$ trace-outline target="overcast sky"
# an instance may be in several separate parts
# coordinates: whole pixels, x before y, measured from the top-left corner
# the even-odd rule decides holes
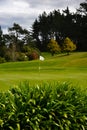
[[[42,14],[44,10],[45,11],[48,13],[51,11],[55,10],[54,9],[58,10],[57,9],[63,10],[61,9],[66,9],[67,5],[71,11],[72,12],[76,11],[76,8],[78,8],[80,3],[84,2],[86,0],[0,0],[0,24],[2,28],[4,33],[8,33],[7,32],[8,27],[12,27],[12,26],[14,22],[19,24],[20,25],[24,28],[30,29],[35,19],[38,18],[39,14]]]

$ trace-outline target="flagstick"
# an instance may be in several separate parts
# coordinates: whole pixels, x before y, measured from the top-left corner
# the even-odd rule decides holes
[[[40,68],[41,70],[40,65],[40,61],[44,61],[44,57],[40,56],[39,59],[39,78],[40,76]]]
[[[40,76],[40,59],[39,62],[39,69],[38,67],[39,71],[39,78]]]

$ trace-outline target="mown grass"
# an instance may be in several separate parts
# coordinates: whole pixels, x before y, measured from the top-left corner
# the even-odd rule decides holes
[[[77,53],[73,53],[67,56],[63,54],[56,55],[53,57],[48,53],[42,53],[42,54],[45,58],[45,60],[43,61],[35,60],[35,61],[17,62],[12,62],[8,63],[0,64],[0,90],[5,91],[6,89],[7,91],[9,87],[15,84],[17,84],[22,81],[29,80],[32,84],[34,83],[38,83],[43,81],[47,81],[52,82],[56,81],[60,82],[65,81],[72,82],[72,84],[78,84],[79,86],[86,87],[87,85],[87,52],[75,52]]]
[[[16,62],[12,62],[1,64],[0,65],[0,92],[0,106],[0,129],[3,130],[58,130],[87,130],[87,52],[77,52],[79,53],[74,53],[68,56],[62,55],[60,54],[53,57],[48,53],[45,53],[41,54],[45,57],[45,61],[34,60],[36,61]],[[25,81],[27,82],[22,82]]]

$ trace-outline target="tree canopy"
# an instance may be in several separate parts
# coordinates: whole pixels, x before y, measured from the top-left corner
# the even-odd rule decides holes
[[[47,50],[47,43],[48,43],[50,39],[55,38],[58,43],[61,44],[62,44],[62,40],[63,40],[67,37],[68,37],[75,42],[77,46],[77,50],[83,51],[87,51],[87,0],[85,2],[81,3],[79,9],[77,9],[76,13],[70,12],[69,7],[68,7],[62,12],[61,13],[59,9],[49,13],[50,14],[46,14],[46,12],[44,12],[37,18],[33,24],[32,28],[33,30],[33,38],[37,39],[36,40],[36,44],[39,49],[45,51]],[[40,40],[39,38],[40,36]]]
[[[66,9],[61,12],[60,11],[59,9],[53,11],[48,14],[45,12],[39,15],[37,19],[36,18],[34,22],[32,25],[32,29],[31,33],[29,30],[23,28],[23,27],[16,23],[13,24],[13,26],[8,28],[8,34],[3,34],[3,32],[0,25],[0,57],[4,58],[8,61],[14,61],[17,59],[23,60],[19,58],[20,56],[24,58],[27,55],[29,57],[31,52],[38,57],[36,50],[44,51],[48,51],[49,50],[53,56],[56,52],[60,51],[60,47],[61,48],[68,53],[76,49],[79,51],[87,51],[87,0],[85,0],[85,2],[80,3],[79,8],[75,11],[77,12],[71,12],[68,6]],[[36,49],[35,51],[33,50]]]

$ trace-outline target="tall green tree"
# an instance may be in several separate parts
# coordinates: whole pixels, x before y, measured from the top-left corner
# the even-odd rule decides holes
[[[28,44],[28,45],[32,43],[32,39],[30,35],[30,33],[27,29],[23,29],[19,24],[14,23],[12,27],[9,28],[9,31],[10,43],[11,44],[14,46],[15,46],[16,51],[22,51],[24,44]]]
[[[3,33],[0,25],[0,46],[4,45],[3,44]]]
[[[41,51],[42,49],[46,50],[46,46],[50,39],[55,38],[57,42],[61,45],[63,40],[64,39],[68,36],[69,37],[77,44],[77,50],[83,51],[87,51],[87,20],[87,0],[85,2],[81,3],[79,9],[77,9],[77,12],[71,12],[68,6],[61,14],[60,10],[55,10],[47,15],[48,14],[44,13],[38,17],[38,19],[34,22],[33,27],[33,37],[36,41],[37,45]]]
[[[81,13],[82,16],[83,14],[87,16],[87,0],[85,0],[85,2],[80,3],[80,5],[79,9],[76,10]]]
[[[70,35],[70,29],[72,21],[72,14],[70,12],[68,6],[64,13],[62,14],[61,15],[60,10],[54,10],[54,11],[49,13],[48,15],[44,12],[43,14],[39,16],[38,20],[35,21],[33,25],[33,34],[35,35],[33,35],[37,42],[40,48],[40,51],[42,47],[45,51],[46,50],[47,44],[49,41],[49,40],[53,38],[54,40],[54,37],[59,44],[60,44],[62,39],[68,35]],[[39,39],[39,35],[40,37],[42,39]]]
[[[49,31],[48,27],[48,23],[47,16],[46,12],[43,12],[42,15],[39,16],[39,20],[40,24],[39,23],[40,30],[39,34],[41,39],[40,38],[41,44],[41,48],[43,48],[42,52],[44,50],[46,50],[48,41],[48,31]]]
[[[4,38],[2,28],[1,30],[1,25],[0,27],[0,57],[4,57],[6,49]]]
[[[21,26],[18,24],[14,23],[13,26],[8,29],[11,42],[10,45],[11,43],[14,49],[15,47],[16,51],[20,51],[22,46],[23,46],[23,44],[21,39],[22,33],[23,35],[23,30]]]
[[[73,38],[73,15],[70,11],[68,6],[64,11],[63,9],[63,16],[62,23],[61,32],[63,36],[63,38],[67,37],[68,36]]]
[[[85,0],[85,2],[80,3],[80,6],[78,10],[77,8],[77,18],[79,17],[81,19],[77,19],[77,24],[77,25],[79,29],[78,28],[78,33],[76,34],[79,34],[77,38],[78,38],[78,44],[79,50],[87,51],[87,0]]]
[[[40,33],[39,21],[36,19],[33,24],[32,27],[32,36],[36,44],[36,47],[40,49],[41,51],[41,42],[39,37]]]

